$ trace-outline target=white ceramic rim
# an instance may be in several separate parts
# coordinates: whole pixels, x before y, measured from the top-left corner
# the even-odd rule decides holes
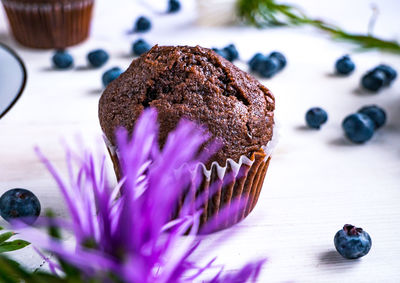
[[[0,48],[4,50],[8,53],[13,57],[14,57],[17,62],[20,66],[22,73],[22,79],[21,84],[18,91],[14,97],[15,98],[11,100],[9,105],[2,111],[0,109],[0,119],[5,116],[16,103],[18,101],[22,94],[25,88],[27,79],[27,73],[25,65],[23,61],[16,52],[9,47],[5,45],[2,43],[0,43]]]

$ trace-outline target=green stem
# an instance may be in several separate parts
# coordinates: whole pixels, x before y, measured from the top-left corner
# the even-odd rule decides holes
[[[367,49],[374,49],[394,53],[400,55],[400,44],[394,40],[391,41],[378,38],[371,35],[357,34],[347,32],[336,26],[317,19],[310,18],[297,7],[285,4],[279,4],[274,1],[276,0],[238,0],[238,12],[240,17],[249,23],[258,27],[275,26],[296,26],[309,25],[326,32],[330,34],[334,39],[347,41],[357,44],[362,48]]]

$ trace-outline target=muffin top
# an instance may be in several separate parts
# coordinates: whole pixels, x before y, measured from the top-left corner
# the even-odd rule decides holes
[[[252,153],[259,150],[271,140],[273,132],[275,102],[272,93],[254,78],[217,54],[212,50],[200,47],[177,46],[156,46],[132,62],[130,66],[120,77],[109,84],[100,98],[99,107],[99,114],[100,124],[104,133],[111,143],[115,145],[115,130],[123,126],[131,132],[134,127],[135,122],[146,107],[153,107],[157,109],[160,126],[159,141],[161,146],[165,143],[168,133],[174,129],[182,117],[207,127],[212,137],[220,143],[221,147],[206,164],[208,169],[213,161],[217,161],[221,166],[225,166],[226,160],[230,158],[237,162],[242,154],[251,157]],[[209,150],[208,143],[203,148]]]

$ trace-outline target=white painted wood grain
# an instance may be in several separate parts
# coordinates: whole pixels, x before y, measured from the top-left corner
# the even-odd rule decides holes
[[[359,77],[368,69],[382,62],[389,63],[400,71],[400,57],[376,52],[352,53],[351,45],[337,44],[308,29],[276,29],[263,31],[245,27],[219,28],[200,28],[192,24],[195,14],[187,7],[185,13],[175,16],[156,16],[153,32],[143,35],[150,43],[219,46],[233,42],[237,45],[243,61],[247,60],[256,52],[282,51],[288,58],[288,67],[273,79],[262,81],[276,94],[278,119],[280,126],[280,143],[274,155],[258,205],[247,219],[233,228],[205,238],[198,252],[199,262],[218,254],[218,263],[226,264],[227,270],[234,270],[250,259],[265,257],[270,259],[263,269],[259,282],[400,282],[400,173],[400,79],[378,95],[364,94],[358,90]],[[101,75],[104,70],[115,65],[127,67],[132,59],[128,56],[130,44],[137,36],[127,36],[124,31],[130,28],[136,14],[150,14],[149,9],[139,9],[133,1],[104,1],[97,1],[95,24],[91,41],[69,50],[75,56],[77,66],[85,66],[85,55],[92,48],[103,47],[110,51],[112,60],[103,69],[92,71],[83,70],[55,71],[49,70],[51,51],[34,51],[18,47],[18,51],[28,66],[28,83],[25,93],[13,110],[0,121],[0,194],[13,186],[29,188],[38,195],[44,208],[53,208],[58,215],[66,216],[61,199],[55,184],[33,153],[32,147],[38,144],[54,163],[62,168],[63,152],[59,142],[62,137],[69,139],[78,132],[90,144],[100,133],[97,117],[97,104],[101,90]],[[361,146],[352,145],[344,139],[340,125],[346,115],[367,104],[379,104],[388,111],[389,122],[368,144]],[[369,4],[364,1],[336,1],[329,3],[309,0],[301,2],[311,14],[325,17],[358,31],[363,31],[369,16]],[[345,222],[359,225],[370,233],[373,243],[370,254],[360,260],[350,261],[340,258],[334,250],[333,235]],[[379,1],[381,16],[375,30],[385,36],[399,38],[398,1]],[[311,106],[322,106],[329,112],[329,122],[320,132],[304,129],[304,114]],[[357,65],[355,73],[347,78],[338,78],[331,75],[335,58],[350,52]],[[0,15],[0,40],[16,46],[5,33],[5,18]],[[245,68],[245,62],[238,62],[239,67]],[[113,16],[108,12],[114,8]]]

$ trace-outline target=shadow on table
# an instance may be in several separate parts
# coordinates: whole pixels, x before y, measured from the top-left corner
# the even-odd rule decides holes
[[[315,131],[317,130],[315,129],[313,129],[305,125],[299,125],[295,127],[295,130],[308,132]]]
[[[65,69],[60,69],[56,68],[51,65],[50,65],[48,66],[47,66],[40,68],[40,71],[45,72],[65,72],[73,70],[74,71],[90,71],[97,70],[89,66],[81,65],[80,65],[76,67],[75,66]]]
[[[337,73],[333,71],[331,72],[329,72],[325,73],[325,76],[331,78],[344,78],[348,77],[346,75],[342,75]]]
[[[59,71],[59,70],[55,68],[50,65],[48,66],[40,67],[40,68],[39,70],[43,72],[52,72]],[[64,69],[63,71],[65,71]]]
[[[99,96],[103,93],[104,89],[100,88],[96,88],[96,89],[89,90],[87,93],[90,95],[94,95]]]
[[[358,88],[353,89],[352,93],[356,95],[363,96],[370,96],[370,95],[372,96],[377,94],[377,92],[370,91],[365,89],[360,86],[356,87]]]
[[[382,106],[386,110],[388,118],[388,122],[386,126],[386,130],[392,131],[398,134],[400,134],[400,110],[399,112],[400,106],[400,100],[396,97],[397,98],[393,98],[393,101],[389,101],[386,105],[379,105]],[[398,95],[398,93],[395,94]]]
[[[127,59],[132,60],[136,58],[138,56],[135,56],[132,54],[128,52],[122,52],[117,54],[116,53],[116,57],[122,59]]]
[[[91,71],[96,70],[96,69],[90,66],[86,65],[80,65],[76,67],[75,70],[78,71]]]
[[[9,33],[3,32],[1,33],[0,34],[0,42],[9,46],[15,46],[15,43],[12,37]]]
[[[320,265],[325,266],[329,266],[340,265],[341,269],[345,268],[349,269],[354,267],[361,261],[358,259],[354,259],[352,260],[346,259],[339,255],[339,253],[335,250],[330,250],[324,252],[319,255],[319,261]]]
[[[357,145],[351,142],[343,136],[339,137],[338,137],[330,141],[329,144],[336,146],[353,146]]]

